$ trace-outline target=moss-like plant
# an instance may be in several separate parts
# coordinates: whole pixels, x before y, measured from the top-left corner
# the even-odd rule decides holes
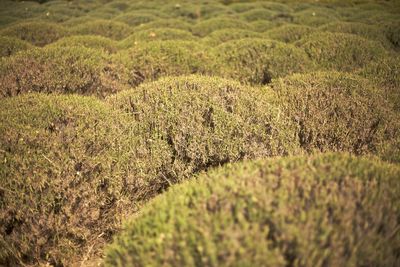
[[[160,18],[158,17],[153,14],[145,12],[131,12],[129,13],[124,13],[114,18],[115,21],[117,21],[125,23],[133,27],[138,26],[142,24],[148,23],[156,20]]]
[[[143,84],[137,88],[121,92],[109,98],[109,102],[117,108],[131,114],[131,118],[137,125],[133,135],[141,138],[141,145],[138,149],[139,154],[132,163],[135,167],[138,184],[144,184],[143,188],[148,190],[145,196],[151,196],[170,185],[189,177],[194,173],[229,162],[252,158],[281,155],[285,155],[298,152],[298,144],[295,137],[295,129],[291,126],[291,122],[274,106],[270,104],[269,97],[266,93],[259,89],[242,86],[238,83],[230,80],[203,76],[189,76],[187,77],[168,77],[155,82]]]
[[[315,32],[318,31],[316,28],[302,25],[290,24],[284,24],[284,25],[272,29],[265,32],[265,36],[271,39],[272,39],[287,43],[292,43],[301,39],[306,36]]]
[[[2,86],[0,89],[0,97],[13,96],[21,93],[32,92],[61,93],[70,93],[91,94],[103,96],[123,89],[122,83],[127,79],[126,72],[124,68],[111,63],[105,54],[100,50],[90,49],[82,46],[66,47],[55,46],[39,49],[33,49],[21,52],[15,55],[2,60],[0,66],[0,82]]]
[[[383,91],[375,88],[373,83],[359,76],[336,72],[317,72],[306,74],[298,74],[273,81],[271,86],[277,94],[277,101],[284,111],[297,125],[297,135],[302,148],[309,152],[318,151],[345,151],[358,154],[375,153],[383,141],[396,137],[397,130],[393,126],[394,112],[390,105],[385,99]]]
[[[132,28],[128,25],[124,23],[120,22],[113,21],[107,20],[93,20],[95,21],[90,21],[76,26],[71,28],[71,32],[74,34],[95,35],[99,35],[105,37],[116,40],[120,40],[129,36],[132,32]]]
[[[223,29],[215,31],[211,33],[204,38],[203,37],[203,42],[210,46],[214,46],[228,41],[246,38],[261,38],[264,36],[260,33],[256,32],[247,30],[235,29],[227,28],[229,29]]]
[[[0,36],[0,57],[4,57],[12,55],[20,51],[27,50],[35,47],[31,45],[31,44],[25,41],[23,41],[17,38],[11,37],[4,37]]]
[[[230,28],[235,29],[240,29],[251,30],[251,26],[245,22],[242,21],[237,19],[221,17],[217,17],[219,18],[214,18],[202,21],[193,26],[193,32],[195,35],[202,36],[202,37],[207,35],[214,31],[222,29]]]
[[[176,40],[189,41],[193,41],[197,39],[197,37],[193,36],[191,32],[183,30],[166,28],[156,28],[152,29],[148,29],[144,30],[136,31],[132,34],[120,42],[120,48],[128,48],[132,47],[151,41],[159,41]]]
[[[194,4],[190,2],[176,3],[171,3],[173,2],[169,3],[166,3],[168,4],[163,3],[163,7],[159,10],[166,14],[167,14],[174,18],[181,19],[188,21],[193,21],[199,19],[201,15],[200,6]]]
[[[257,8],[259,9],[252,9],[248,11],[244,12],[240,14],[240,17],[246,21],[250,22],[258,20],[263,20],[272,21],[273,19],[277,14],[276,12],[262,8]]]
[[[273,11],[278,12],[290,13],[292,10],[289,6],[282,3],[266,1],[257,1],[255,2],[248,2],[234,3],[228,6],[230,8],[236,12],[241,13],[256,9],[262,9],[262,8]]]
[[[116,62],[121,62],[128,70],[130,74],[130,78],[129,81],[131,85],[137,85],[145,81],[155,80],[163,76],[184,75],[198,73],[204,73],[209,65],[209,60],[208,55],[205,51],[206,47],[197,42],[187,41],[155,41],[137,45],[130,49],[122,51],[118,54],[114,56]]]
[[[333,9],[323,8],[313,7],[312,9],[311,7],[306,9],[299,12],[293,13],[293,22],[299,24],[309,26],[318,26],[329,23],[333,21],[335,21],[339,19],[339,17]]]
[[[178,29],[188,31],[190,31],[192,26],[187,22],[183,20],[179,19],[159,19],[155,21],[154,21],[144,24],[138,26],[133,29],[136,30],[143,30],[152,29],[163,28]]]
[[[246,38],[248,39],[235,40],[224,43],[214,48],[211,53],[215,61],[214,71],[220,75],[238,80],[242,82],[253,84],[268,84],[273,78],[282,77],[294,73],[308,71],[313,68],[313,65],[304,51],[291,45],[271,40],[266,39]]]
[[[264,32],[272,29],[281,25],[283,23],[274,21],[275,22],[270,21],[258,20],[250,23],[251,27],[251,29],[257,32]]]
[[[78,35],[74,36],[71,36],[59,39],[59,40],[47,46],[71,47],[76,46],[83,46],[89,48],[100,49],[104,51],[109,53],[113,53],[117,52],[118,48],[118,43],[114,40],[102,36],[96,35]]]
[[[326,154],[304,157],[269,159],[232,165],[200,175],[197,181],[183,184],[175,187],[165,194],[157,198],[142,210],[140,214],[126,223],[124,229],[106,251],[105,266],[292,266],[344,266],[349,265],[372,266],[395,266],[398,262],[399,235],[395,234],[399,226],[398,218],[400,186],[399,180],[400,170],[398,166],[383,163],[374,159],[360,158],[343,154]]]
[[[1,30],[0,31],[0,36],[6,36],[18,38],[22,40],[26,41],[34,45],[41,46],[51,43],[59,39],[68,35],[68,30],[62,26],[55,24],[47,22],[37,21],[32,21],[28,22],[24,22],[13,24]]]
[[[318,63],[321,68],[328,69],[332,69],[342,71],[352,71],[363,67],[368,63],[379,59],[386,56],[387,52],[383,46],[378,42],[366,39],[356,35],[343,33],[319,32],[307,36],[295,43],[297,46],[304,49],[311,59]]]
[[[123,215],[135,210],[134,205],[129,199],[124,182],[128,176],[123,162],[127,162],[129,150],[122,151],[120,147],[129,147],[125,141],[128,140],[125,129],[129,123],[121,113],[112,110],[102,102],[93,98],[78,96],[61,96],[37,94],[27,94],[11,98],[1,99],[0,120],[0,190],[1,194],[0,211],[0,266],[36,265],[71,266],[98,252],[116,230]]]

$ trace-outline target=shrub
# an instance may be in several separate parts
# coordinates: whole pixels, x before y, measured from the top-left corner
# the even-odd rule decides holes
[[[18,21],[18,18],[17,18],[10,16],[9,16],[4,15],[0,16],[0,29],[4,28],[10,25],[10,24],[14,23]]]
[[[113,20],[125,23],[133,27],[150,22],[157,20],[159,18],[153,14],[145,12],[132,12],[128,13],[124,13],[114,18],[116,19]]]
[[[125,38],[130,35],[132,31],[131,27],[124,23],[114,21],[102,20],[93,20],[95,21],[90,21],[76,26],[71,28],[71,32],[75,34],[94,35],[98,35],[112,39],[116,40],[120,40]]]
[[[329,23],[333,21],[339,20],[339,16],[332,10],[327,8],[309,8],[299,12],[293,13],[293,21],[294,23],[303,25],[308,26],[318,26]]]
[[[219,45],[220,44],[228,41],[240,39],[245,38],[262,38],[262,34],[257,32],[246,30],[237,29],[232,29],[228,28],[230,29],[224,29],[215,31],[211,33],[206,37],[203,40],[205,43],[211,46]]]
[[[73,261],[83,259],[86,253],[90,256],[98,252],[116,230],[123,215],[135,209],[130,201],[123,182],[127,175],[122,163],[126,158],[127,150],[121,151],[119,147],[129,147],[126,143],[121,142],[127,138],[123,130],[127,122],[121,114],[112,110],[105,104],[93,98],[77,96],[63,96],[36,94],[28,94],[0,100],[0,136],[1,157],[0,166],[0,264],[6,266],[29,265],[39,265],[68,266],[73,265]]]
[[[304,49],[311,59],[318,63],[321,68],[326,69],[332,69],[342,71],[352,71],[356,69],[364,67],[369,62],[378,60],[379,58],[384,57],[387,53],[383,46],[379,43],[353,34],[339,33],[322,32],[306,36],[306,37],[296,43],[297,46]]]
[[[141,44],[125,51],[122,51],[115,56],[116,62],[121,62],[129,70],[130,76],[129,83],[134,86],[149,80],[155,80],[163,76],[183,75],[197,73],[201,73],[205,72],[205,67],[209,65],[207,54],[203,51],[207,48],[196,42],[184,41],[153,41],[153,42]]]
[[[182,19],[188,21],[192,21],[200,18],[201,14],[200,13],[200,7],[188,2],[185,3],[179,3],[175,4],[171,3],[164,4],[164,7],[159,11],[161,11],[166,14],[168,14],[172,17],[178,19]]]
[[[299,72],[308,71],[314,67],[303,50],[290,45],[275,41],[263,39],[248,38],[248,39],[235,40],[221,44],[212,50],[212,54],[216,65],[214,68],[217,73],[222,76],[236,79],[242,82],[253,84],[265,84],[270,82],[272,78],[282,77],[292,73]]]
[[[12,55],[20,51],[30,49],[34,47],[29,43],[13,37],[4,37],[0,36],[0,58]]]
[[[251,30],[251,26],[248,24],[242,21],[236,19],[230,18],[212,18],[214,19],[210,19],[203,21],[199,22],[195,25],[193,27],[193,33],[196,35],[203,37],[209,34],[214,31],[222,29],[230,28],[235,29],[240,29]]]
[[[55,46],[41,49],[34,49],[21,52],[14,56],[3,59],[0,65],[0,83],[2,86],[0,89],[0,97],[13,96],[22,93],[31,92],[60,93],[70,93],[93,94],[100,96],[104,96],[122,89],[123,87],[118,81],[123,82],[126,74],[123,68],[110,63],[107,57],[99,50],[91,49],[80,46],[70,47],[59,47]]]
[[[34,45],[41,46],[51,43],[59,39],[68,35],[68,30],[62,26],[55,24],[46,22],[36,21],[32,21],[28,22],[22,22],[11,25],[1,30],[0,31],[0,36],[6,36],[18,38],[22,40],[26,41]]]
[[[383,32],[383,28],[375,25],[370,25],[362,23],[348,22],[344,22],[337,22],[329,23],[324,25],[319,28],[322,31],[336,32],[353,34],[358,35],[367,39],[377,41],[387,48],[392,48],[392,46],[388,40]]]
[[[260,9],[252,9],[248,11],[241,13],[241,18],[245,20],[246,21],[250,22],[258,20],[268,20],[272,21],[273,19],[277,14],[276,12],[262,8],[258,8]]]
[[[317,31],[315,28],[307,26],[292,24],[284,24],[284,25],[272,29],[265,32],[265,36],[269,37],[268,38],[276,40],[287,43],[292,43],[299,40],[305,36],[306,36]]]
[[[262,8],[273,11],[277,12],[281,12],[288,13],[292,11],[292,9],[288,6],[284,4],[280,3],[264,1],[257,1],[259,2],[251,3],[234,3],[228,6],[236,12],[241,13],[256,9],[260,9]]]
[[[221,16],[226,16],[233,15],[236,13],[227,7],[221,4],[213,3],[205,3],[205,4],[199,6],[199,18],[202,19],[206,19],[215,18]]]
[[[114,40],[104,37],[97,35],[89,36],[91,35],[79,35],[75,36],[71,36],[60,39],[49,46],[69,47],[78,46],[83,46],[87,48],[91,48],[103,50],[105,52],[109,53],[113,53],[117,52],[117,42]]]
[[[270,104],[267,96],[262,90],[245,87],[236,82],[219,78],[199,76],[168,77],[155,82],[143,84],[137,88],[121,92],[110,98],[109,102],[115,107],[131,114],[131,118],[137,125],[133,135],[142,138],[139,153],[135,158],[137,162],[132,162],[132,169],[138,171],[134,175],[138,184],[144,184],[145,196],[151,196],[170,185],[189,177],[194,173],[229,162],[258,157],[281,155],[286,155],[297,151],[298,145],[294,137],[294,131],[289,122],[276,107]]]
[[[152,29],[163,28],[178,29],[188,31],[192,30],[191,29],[191,24],[179,19],[158,19],[158,20],[137,26],[134,30],[143,30]]]
[[[137,217],[126,222],[124,229],[107,249],[105,262],[105,266],[325,266],[395,266],[398,261],[399,236],[394,234],[399,226],[398,219],[400,185],[398,179],[400,172],[398,167],[371,159],[354,157],[344,154],[327,154],[308,157],[299,157],[268,159],[231,165],[200,175],[197,181],[177,186],[148,204]]]
[[[301,147],[308,152],[319,151],[345,151],[358,154],[375,153],[382,142],[395,137],[396,129],[392,128],[394,113],[385,99],[382,91],[377,90],[369,81],[359,76],[336,72],[318,72],[306,74],[298,74],[274,81],[271,86],[277,94],[277,101],[284,111],[297,125],[297,134]]]
[[[264,32],[278,26],[282,24],[282,23],[274,21],[275,22],[270,21],[258,20],[250,23],[252,29],[257,32]]]
[[[393,21],[384,25],[385,29],[386,29],[385,32],[387,38],[394,46],[394,47],[400,51],[400,20],[398,19],[397,21]]]
[[[161,41],[174,40],[193,41],[198,38],[194,36],[189,32],[184,30],[165,28],[154,28],[156,29],[151,29],[136,31],[132,34],[120,42],[120,46],[123,48],[128,48],[136,46],[139,44],[151,41]]]

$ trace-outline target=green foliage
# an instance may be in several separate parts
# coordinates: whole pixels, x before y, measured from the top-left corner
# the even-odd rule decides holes
[[[385,29],[385,33],[388,39],[395,47],[397,49],[400,51],[400,19],[397,19],[397,21],[393,21],[384,25]]]
[[[1,194],[0,209],[0,265],[7,266],[45,265],[62,266],[74,265],[71,261],[80,259],[87,251],[97,252],[116,230],[123,215],[134,210],[134,206],[129,200],[129,195],[125,194],[126,187],[123,182],[127,175],[122,164],[127,160],[127,150],[121,151],[121,147],[127,146],[125,126],[127,122],[126,117],[94,98],[75,96],[63,96],[36,94],[27,94],[12,98],[0,99],[0,149],[0,190]]]
[[[265,39],[247,38],[248,39],[235,40],[224,43],[212,50],[212,56],[215,60],[215,65],[213,68],[215,72],[222,76],[236,79],[242,82],[253,84],[268,84],[273,78],[282,77],[294,73],[308,71],[313,69],[313,65],[305,52],[291,45],[275,41]]]
[[[184,75],[196,73],[204,73],[209,61],[207,53],[204,52],[206,48],[202,45],[196,42],[188,41],[155,41],[137,45],[130,49],[121,52],[114,57],[116,62],[121,62],[129,70],[130,76],[129,81],[131,85],[138,85],[144,81],[155,80],[163,76]]]
[[[284,111],[297,125],[297,134],[301,147],[308,152],[319,151],[345,151],[358,154],[372,153],[376,152],[383,141],[395,138],[397,129],[393,127],[394,119],[394,113],[389,103],[385,100],[383,92],[375,88],[373,84],[359,76],[336,72],[317,72],[306,74],[298,74],[274,81],[271,86],[277,94],[277,101]]]
[[[203,38],[203,42],[210,46],[214,46],[228,41],[246,38],[261,38],[263,37],[261,33],[256,32],[247,30],[235,29],[227,28],[229,29],[223,29],[214,31],[208,35],[206,36],[208,37]]]
[[[59,93],[69,93],[92,94],[100,96],[104,96],[122,89],[123,87],[119,82],[123,82],[126,74],[124,68],[111,63],[104,53],[100,50],[91,49],[80,46],[68,47],[55,46],[39,49],[33,49],[21,52],[15,55],[2,60],[0,66],[0,83],[2,86],[0,89],[0,97],[13,96],[21,93],[32,92]]]
[[[191,24],[182,20],[178,19],[159,19],[155,21],[154,21],[144,24],[138,26],[133,29],[136,30],[143,30],[152,29],[163,28],[178,29],[188,31],[192,30],[191,29]]]
[[[248,11],[241,13],[241,18],[245,20],[246,21],[250,22],[258,20],[268,20],[272,21],[275,16],[276,16],[276,12],[262,8],[258,8],[260,9],[252,9]]]
[[[0,31],[0,36],[6,36],[18,38],[22,40],[26,41],[34,45],[41,46],[51,43],[59,39],[68,35],[68,30],[62,26],[55,24],[47,22],[37,21],[32,21],[28,22],[22,22],[11,25],[1,30]]]
[[[383,46],[378,42],[366,39],[357,35],[342,33],[319,32],[308,36],[307,36],[296,43],[297,46],[305,50],[306,52],[313,61],[317,62],[320,67],[324,69],[331,69],[341,71],[352,71],[363,67],[368,63],[379,59],[386,56],[387,52]]]
[[[293,16],[293,22],[299,24],[309,26],[318,26],[332,22],[338,20],[338,16],[334,10],[326,8],[311,7],[306,9],[299,12],[294,13]]]
[[[12,55],[20,51],[21,51],[33,48],[35,46],[33,46],[29,43],[13,37],[4,37],[0,36],[0,58]]]
[[[168,186],[189,177],[194,173],[227,163],[245,159],[289,154],[297,152],[298,146],[295,137],[295,130],[290,123],[276,107],[270,104],[268,95],[262,90],[242,86],[236,82],[219,78],[196,76],[186,76],[182,77],[168,77],[155,82],[143,84],[137,88],[121,92],[109,98],[109,102],[115,107],[129,113],[136,126],[132,135],[140,137],[141,141],[136,147],[138,154],[132,161],[132,174],[139,185],[143,185],[140,191],[145,193],[143,197],[148,198],[153,196]]]
[[[319,30],[312,27],[302,25],[290,24],[284,24],[284,25],[272,29],[265,32],[265,36],[271,39],[272,39],[287,43],[292,43],[301,39],[306,36],[315,32]]]
[[[257,32],[264,32],[268,30],[272,29],[275,27],[277,27],[283,24],[282,22],[278,22],[274,21],[275,22],[261,20],[257,20],[250,23],[252,29]]]
[[[173,3],[172,2],[164,4],[163,3],[163,8],[159,11],[161,11],[166,14],[169,14],[171,17],[188,21],[193,21],[199,19],[201,15],[200,7],[190,2],[177,3]]]
[[[398,215],[400,204],[399,167],[368,158],[359,158],[343,154],[326,154],[307,157],[299,157],[268,159],[226,166],[198,176],[198,181],[185,183],[172,189],[143,208],[140,214],[126,223],[124,229],[106,250],[105,266],[383,266],[396,266],[399,260],[398,251],[400,240],[397,230],[399,226]]]
[[[127,24],[133,27],[150,22],[157,20],[159,18],[153,14],[144,12],[131,12],[129,13],[125,13],[118,16],[113,20],[117,21],[122,22]]]
[[[132,33],[132,28],[128,25],[124,23],[120,22],[113,21],[107,20],[96,20],[92,21],[89,21],[85,23],[77,25],[71,28],[71,32],[74,34],[95,35],[99,35],[105,37],[116,40],[120,40],[125,38]]]
[[[189,41],[193,41],[197,39],[197,37],[193,36],[191,32],[183,30],[167,28],[155,28],[149,29],[144,30],[136,31],[132,34],[120,42],[120,48],[129,48],[151,41],[164,41],[171,40],[178,41],[176,40]]]
[[[113,53],[117,52],[118,48],[117,50],[118,43],[114,40],[104,37],[97,35],[78,35],[74,36],[71,36],[63,38],[62,38],[48,46],[70,47],[77,46],[83,46],[87,48],[99,49],[105,51],[103,52]]]
[[[194,34],[202,37],[207,35],[214,31],[228,28],[237,29],[251,30],[251,26],[243,21],[231,18],[221,17],[223,18],[219,17],[218,18],[214,18],[199,22],[195,25],[193,27],[193,32]]]
[[[236,3],[229,5],[230,8],[236,12],[241,13],[256,9],[260,9],[264,8],[264,9],[273,11],[278,12],[288,13],[292,11],[292,9],[288,6],[282,3],[273,2],[265,1],[258,1],[254,2],[248,2]]]

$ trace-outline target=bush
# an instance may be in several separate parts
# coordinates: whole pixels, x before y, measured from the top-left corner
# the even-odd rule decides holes
[[[366,39],[356,35],[343,33],[320,32],[307,36],[296,43],[297,46],[304,49],[311,59],[318,63],[319,66],[324,69],[331,69],[341,71],[352,71],[363,67],[369,62],[378,60],[380,58],[386,56],[387,52],[380,43]]]
[[[323,8],[313,7],[314,8],[309,8],[299,12],[293,13],[293,21],[294,23],[303,25],[308,26],[319,26],[338,20],[339,18],[335,11],[332,10],[327,8]]]
[[[12,55],[20,51],[26,50],[30,49],[34,47],[29,43],[13,37],[4,37],[0,36],[0,58]]]
[[[131,118],[137,125],[133,135],[142,138],[139,152],[135,162],[131,162],[137,172],[134,176],[139,184],[144,184],[142,191],[146,189],[144,196],[148,197],[154,195],[170,185],[188,178],[193,174],[212,167],[239,160],[268,156],[285,155],[297,152],[298,144],[295,139],[294,131],[289,122],[276,107],[270,104],[268,96],[262,90],[245,87],[236,82],[219,78],[198,76],[164,78],[156,82],[144,84],[135,89],[121,92],[110,98],[109,102],[115,107],[131,114]]]
[[[59,39],[68,35],[67,29],[62,26],[55,24],[46,22],[36,21],[32,21],[28,22],[22,22],[11,25],[1,30],[0,31],[0,36],[6,36],[18,38],[25,41],[37,46],[43,46],[47,44],[51,43]]]
[[[197,42],[183,41],[153,41],[153,42],[141,44],[125,51],[122,51],[115,56],[115,61],[120,62],[129,70],[130,76],[129,81],[131,85],[135,86],[145,81],[155,80],[163,76],[184,75],[196,73],[203,73],[208,65],[208,55],[203,51],[207,49]]]
[[[71,32],[75,34],[94,35],[98,35],[112,39],[116,40],[120,40],[125,38],[130,35],[132,31],[131,27],[124,23],[114,21],[102,20],[93,20],[95,21],[90,21],[76,26],[71,29]]]
[[[262,8],[258,8],[260,9],[252,9],[248,11],[241,13],[241,18],[245,20],[246,21],[250,22],[258,20],[267,20],[272,21],[273,19],[277,14],[276,12]]]
[[[153,41],[181,40],[186,41],[193,41],[198,38],[194,36],[189,32],[184,30],[165,28],[155,28],[151,29],[136,31],[132,34],[120,42],[120,47],[124,48],[128,48],[133,47],[146,42]]]
[[[248,39],[235,40],[221,44],[213,49],[211,54],[215,60],[216,65],[214,68],[217,73],[222,76],[236,79],[242,82],[253,84],[268,84],[273,78],[282,77],[297,72],[309,71],[313,66],[304,51],[291,45],[275,41],[263,39],[248,38]]]
[[[117,21],[122,22],[127,24],[133,27],[150,22],[157,20],[159,18],[153,14],[144,12],[131,12],[129,13],[125,13],[118,16],[113,20]]]
[[[36,94],[29,94],[0,100],[0,148],[0,191],[1,195],[0,210],[0,265],[6,266],[35,265],[69,266],[84,258],[97,253],[117,229],[120,221],[124,215],[135,209],[130,201],[123,182],[127,175],[123,162],[127,157],[127,150],[121,151],[119,147],[127,147],[125,127],[127,120],[120,114],[94,98],[75,96],[63,96]]]
[[[210,46],[214,46],[228,41],[246,38],[262,38],[262,34],[257,32],[245,30],[237,29],[232,29],[228,28],[230,29],[224,29],[215,31],[211,33],[206,37],[203,40],[203,42]]]
[[[252,29],[257,32],[264,32],[268,30],[275,28],[273,27],[277,27],[283,24],[283,23],[274,21],[275,22],[260,20],[255,21],[250,23]]]
[[[191,24],[179,19],[160,19],[155,21],[154,21],[144,24],[138,26],[133,30],[144,30],[162,28],[178,29],[188,31],[192,30],[191,29]]]
[[[389,41],[394,45],[394,47],[400,51],[400,20],[398,19],[397,21],[393,21],[384,25],[385,31],[386,36]]]
[[[285,24],[281,26],[274,28],[265,32],[265,36],[271,39],[272,39],[287,43],[292,43],[299,40],[304,37],[317,31],[315,28],[307,26],[292,24]]]
[[[91,36],[89,35],[76,35],[78,36],[73,36],[67,37],[60,39],[52,44],[47,46],[69,47],[78,46],[83,46],[87,48],[99,49],[104,51],[105,52],[109,53],[113,53],[117,52],[118,48],[117,50],[118,43],[114,40],[104,37],[96,35]]]
[[[387,48],[392,48],[392,44],[388,40],[383,32],[383,28],[375,25],[370,25],[362,23],[348,22],[332,22],[334,23],[329,23],[318,28],[322,31],[336,32],[353,34],[358,35],[367,39],[377,41]]]
[[[214,31],[222,29],[230,28],[235,29],[240,29],[251,30],[251,26],[248,24],[242,21],[236,19],[230,18],[212,18],[214,19],[210,19],[203,21],[199,22],[195,25],[193,27],[193,34],[203,37],[209,34]]]
[[[161,11],[166,14],[170,15],[170,17],[178,19],[182,19],[188,21],[192,21],[200,18],[201,14],[200,13],[200,7],[188,2],[185,3],[171,3],[163,4],[164,7],[159,11]]]
[[[284,111],[297,125],[297,134],[301,147],[308,152],[319,151],[345,151],[357,154],[375,153],[382,142],[394,138],[397,130],[392,128],[394,113],[385,99],[382,91],[377,90],[369,81],[359,76],[336,72],[317,72],[306,74],[298,74],[274,81],[271,86],[277,94],[277,101]]]
[[[13,96],[21,93],[32,92],[59,93],[69,93],[92,94],[99,96],[104,96],[122,89],[123,87],[118,81],[124,82],[126,72],[123,68],[110,63],[108,58],[99,50],[91,49],[80,46],[70,47],[56,47],[58,46],[39,49],[34,49],[21,52],[14,56],[3,59],[0,65],[0,83],[2,86],[0,89],[0,97]]]
[[[398,261],[399,236],[395,234],[399,225],[398,218],[400,186],[398,179],[400,172],[398,167],[371,159],[354,157],[344,154],[328,154],[303,157],[269,159],[232,165],[214,170],[198,177],[198,181],[177,186],[148,204],[140,214],[126,223],[124,229],[107,249],[105,262],[105,266],[325,266],[395,266]]]
[[[280,3],[264,1],[257,1],[259,2],[249,3],[244,3],[246,2],[240,3],[234,3],[228,6],[236,12],[241,13],[256,9],[262,9],[262,8],[273,11],[277,12],[281,12],[288,13],[292,11],[290,7],[284,4]]]

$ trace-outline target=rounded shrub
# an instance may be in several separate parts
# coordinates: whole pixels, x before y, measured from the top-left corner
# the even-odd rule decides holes
[[[199,10],[199,19],[206,19],[215,18],[220,16],[224,16],[235,15],[235,12],[230,9],[226,6],[222,4],[218,3],[214,3],[206,2],[205,3],[200,5]]]
[[[222,29],[230,28],[235,29],[240,29],[251,30],[251,26],[245,22],[236,19],[230,18],[225,18],[217,17],[219,18],[214,18],[202,21],[194,25],[192,30],[194,34],[203,37],[209,34],[214,31]]]
[[[20,51],[26,50],[30,49],[34,47],[29,43],[25,41],[23,41],[17,38],[11,37],[4,37],[0,36],[0,58],[12,55]]]
[[[292,43],[301,39],[305,36],[306,36],[315,32],[318,31],[316,28],[302,25],[290,24],[284,24],[284,25],[269,30],[265,32],[265,36],[271,39],[272,39],[287,43]]]
[[[38,94],[27,94],[0,100],[0,136],[0,159],[0,265],[7,266],[36,265],[71,266],[88,256],[96,254],[117,229],[124,214],[134,211],[134,206],[125,192],[124,180],[127,176],[123,162],[127,158],[125,150],[121,152],[120,147],[128,147],[125,127],[128,123],[126,117],[94,98],[78,96],[62,96]]]
[[[247,30],[235,29],[227,28],[229,29],[225,29],[217,30],[206,36],[208,37],[203,38],[203,42],[211,46],[219,45],[220,44],[228,41],[246,38],[261,38],[264,36],[260,33],[256,32]]]
[[[314,156],[268,159],[231,165],[199,175],[198,180],[177,186],[152,201],[133,219],[127,221],[123,231],[114,239],[114,243],[106,250],[105,266],[325,266],[395,266],[398,261],[399,234],[395,234],[399,226],[398,215],[400,204],[399,167],[372,159],[355,157],[344,154],[326,154]]]
[[[392,46],[386,37],[383,28],[379,26],[375,25],[370,25],[362,23],[350,22],[345,22],[341,21],[339,22],[334,22],[326,24],[320,27],[319,30],[323,31],[334,32],[346,33],[358,35],[367,39],[373,40],[379,42],[387,48],[391,48]]]
[[[295,138],[295,133],[290,121],[274,106],[270,104],[269,97],[263,90],[243,86],[234,81],[211,77],[191,75],[193,76],[167,77],[155,82],[143,84],[137,88],[120,92],[108,99],[113,106],[130,114],[132,119],[137,125],[133,135],[141,138],[141,145],[135,162],[131,162],[133,167],[138,173],[134,174],[139,184],[144,184],[143,190],[149,190],[143,195],[150,196],[175,183],[183,180],[196,173],[214,166],[245,159],[289,154],[298,152],[298,144]]]
[[[139,84],[144,81],[155,80],[163,76],[174,76],[205,72],[209,61],[207,53],[203,51],[207,48],[197,42],[187,41],[151,41],[120,52],[114,56],[116,62],[121,62],[128,70],[130,74],[129,83],[134,86]]]
[[[142,24],[148,23],[156,20],[160,18],[158,17],[153,14],[145,12],[130,12],[128,13],[124,13],[114,18],[115,21],[117,21],[125,23],[133,27],[138,26]]]
[[[294,23],[303,25],[308,26],[318,26],[329,23],[333,21],[335,21],[339,19],[339,17],[334,10],[326,8],[322,8],[314,7],[313,8],[309,8],[295,13],[293,13],[293,21]]]
[[[248,39],[235,40],[224,43],[216,47],[210,52],[215,60],[215,70],[219,75],[239,80],[239,81],[252,84],[268,84],[273,78],[282,77],[294,73],[308,71],[313,68],[313,65],[304,51],[291,45],[271,40],[266,39],[246,38]]]
[[[260,9],[262,8],[273,11],[278,12],[290,13],[292,10],[289,6],[282,3],[273,2],[267,1],[257,1],[255,2],[248,2],[234,3],[228,6],[230,8],[236,12],[241,13],[256,9]]]
[[[248,11],[241,13],[241,15],[240,15],[243,20],[250,22],[258,20],[268,20],[272,21],[277,14],[276,12],[262,8],[257,8],[259,9],[252,9]]]
[[[51,43],[59,39],[68,35],[68,30],[62,26],[55,24],[47,22],[37,21],[31,21],[27,22],[22,22],[13,24],[1,30],[0,31],[0,36],[6,36],[18,38],[22,40],[26,41],[34,45],[41,46]]]
[[[151,41],[163,41],[172,40],[193,41],[197,39],[197,37],[193,36],[191,32],[183,30],[167,28],[156,28],[152,29],[148,29],[144,30],[136,31],[132,34],[120,42],[120,48],[128,48],[136,46],[139,44]]]
[[[170,17],[178,19],[182,19],[188,21],[193,21],[199,19],[201,15],[200,12],[200,7],[197,5],[190,2],[184,2],[182,3],[163,3],[163,8],[159,9],[165,14],[168,14]]]
[[[102,36],[96,35],[78,35],[74,36],[71,36],[62,38],[48,46],[70,47],[77,46],[83,46],[87,48],[99,49],[104,51],[105,52],[109,53],[113,53],[117,52],[118,48],[117,49],[118,44],[116,41]]]
[[[364,67],[369,62],[378,60],[380,58],[386,56],[387,52],[383,46],[378,42],[366,39],[356,35],[344,33],[319,32],[305,37],[296,43],[297,46],[305,50],[311,59],[317,63],[322,69],[332,69],[342,71],[352,71],[356,69]]]
[[[61,93],[69,93],[92,94],[99,96],[103,96],[123,89],[123,83],[127,78],[125,69],[117,64],[113,64],[101,50],[90,49],[81,46],[67,47],[54,46],[40,49],[33,49],[21,52],[13,56],[2,59],[0,67],[0,82],[2,86],[0,89],[0,97],[12,96],[23,93],[30,92]]]
[[[371,82],[357,75],[335,72],[317,72],[305,74],[297,74],[273,81],[271,86],[277,95],[277,103],[282,109],[297,125],[297,134],[301,147],[308,152],[319,151],[345,151],[357,154],[375,153],[382,142],[396,137],[396,131],[393,127],[394,111],[386,100],[382,91],[377,89]]]
[[[272,29],[281,25],[283,23],[274,21],[275,22],[270,21],[258,20],[250,23],[251,27],[251,29],[257,32],[264,32]]]
[[[93,35],[98,35],[112,39],[116,40],[120,40],[125,38],[132,33],[132,28],[128,25],[124,23],[115,21],[105,20],[94,20],[81,24],[80,24],[71,28],[71,32],[74,34]]]
[[[134,30],[143,30],[152,29],[163,28],[178,29],[188,31],[192,30],[191,29],[191,24],[182,20],[178,19],[160,19],[144,24],[140,25],[134,28]]]

